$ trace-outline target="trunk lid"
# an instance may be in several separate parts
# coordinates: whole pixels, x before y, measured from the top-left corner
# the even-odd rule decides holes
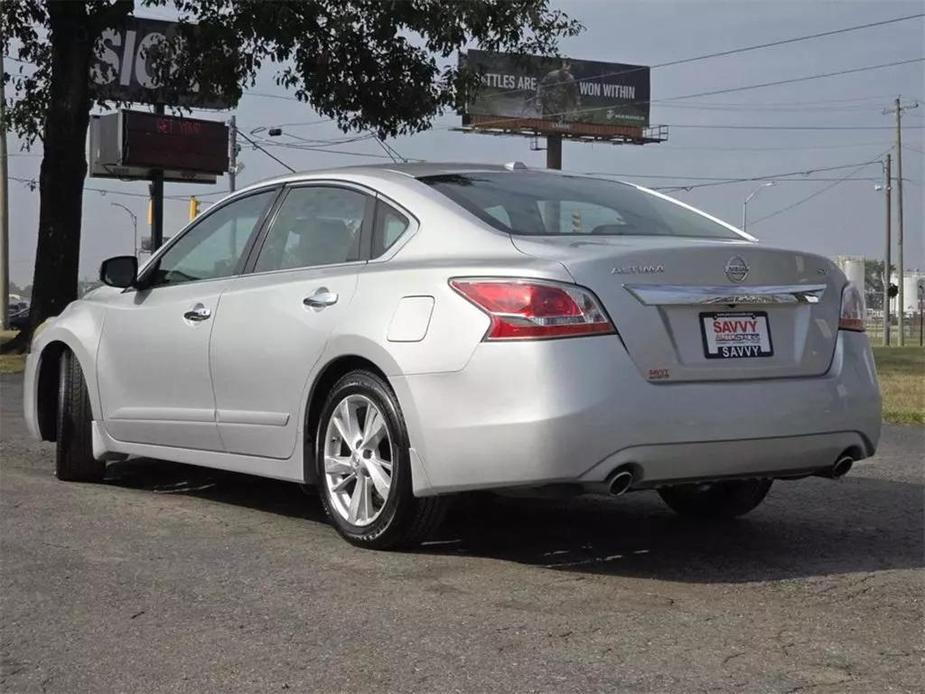
[[[836,342],[842,290],[846,279],[832,262],[818,255],[764,247],[747,241],[656,237],[531,237],[511,235],[516,249],[531,256],[559,260],[577,283],[593,291],[603,303],[642,377],[654,382],[708,381],[817,376],[829,370]]]

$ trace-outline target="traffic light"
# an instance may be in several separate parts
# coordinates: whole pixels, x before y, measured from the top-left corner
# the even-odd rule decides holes
[[[192,221],[198,216],[199,212],[199,201],[195,196],[191,196],[189,203],[189,220]]]
[[[893,298],[897,296],[898,292],[898,286],[891,283],[888,288],[888,297]]]

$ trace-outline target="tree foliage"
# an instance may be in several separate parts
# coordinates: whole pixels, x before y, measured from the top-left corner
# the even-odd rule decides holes
[[[343,131],[373,129],[384,137],[426,130],[434,116],[455,105],[461,94],[477,85],[477,74],[457,67],[452,55],[476,43],[481,49],[521,53],[555,54],[560,37],[576,35],[583,27],[560,11],[550,8],[548,0],[300,0],[292,2],[252,0],[140,0],[138,10],[165,8],[175,11],[182,28],[177,37],[165,43],[159,52],[156,74],[166,99],[193,84],[207,85],[210,91],[236,98],[266,70],[272,70],[274,81],[320,113],[335,120]],[[28,141],[42,136],[51,83],[52,14],[55,0],[5,0],[2,4],[3,52],[22,61],[3,76],[15,92],[7,108],[7,125]],[[71,0],[85,7],[85,29],[95,42],[105,29],[116,26],[136,9],[133,0]],[[113,102],[95,101],[92,105],[111,109]]]
[[[76,298],[83,182],[86,175],[85,141],[91,108],[119,106],[98,100],[90,87],[91,59],[104,31],[118,26],[137,9],[170,9],[177,15],[181,30],[153,53],[155,77],[166,100],[195,83],[211,93],[236,96],[270,70],[277,84],[337,123],[343,131],[373,129],[382,137],[418,132],[428,128],[434,116],[455,105],[464,91],[476,87],[478,76],[454,63],[453,53],[474,44],[483,49],[522,53],[555,54],[559,38],[579,33],[581,26],[543,0],[306,0],[269,2],[258,0],[141,0],[136,9],[135,0],[4,0],[0,5],[0,35],[5,56],[4,83],[13,88],[2,114],[2,127],[15,131],[28,146],[41,138],[44,152],[39,183],[41,201],[31,320],[32,328]]]

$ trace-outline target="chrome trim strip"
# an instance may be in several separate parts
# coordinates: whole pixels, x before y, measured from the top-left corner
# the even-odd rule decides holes
[[[690,286],[655,284],[635,285],[623,284],[622,286],[644,305],[660,306],[665,305],[755,305],[778,304],[818,304],[827,288],[825,284],[804,285],[726,286]]]

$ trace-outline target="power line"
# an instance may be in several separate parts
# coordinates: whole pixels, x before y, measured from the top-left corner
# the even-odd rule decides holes
[[[655,100],[640,100],[627,102],[621,106],[625,106],[652,104],[737,92],[801,82],[898,66],[925,61],[925,56],[911,59],[847,69],[825,73],[821,73],[799,77],[714,90],[700,92]],[[548,118],[607,110],[614,106],[602,106],[548,114],[544,114],[544,118]],[[481,121],[478,126],[482,127],[509,122],[509,118]],[[448,126],[448,130],[457,126]]]
[[[263,147],[255,142],[242,132],[238,130],[238,134],[250,144],[261,151],[269,157],[290,171],[294,173],[295,169],[268,151]]]
[[[925,13],[917,13],[886,20],[847,27],[835,30],[805,35],[759,44],[670,61],[649,66],[642,66],[584,77],[574,81],[585,81],[607,77],[618,76],[649,69],[651,70],[736,54],[804,41],[849,32],[915,19],[923,17]],[[524,91],[520,89],[511,89],[500,92],[496,92],[493,96],[501,95],[506,93]],[[552,86],[568,83],[563,81],[547,85]]]
[[[837,126],[835,125],[823,126],[754,125],[720,124],[673,124],[669,127],[676,128],[701,129],[730,129],[753,130],[892,130],[894,126]],[[925,129],[925,126],[904,126],[908,129]]]
[[[837,179],[832,183],[823,187],[807,196],[785,207],[779,209],[755,220],[750,221],[753,227],[756,224],[791,210],[828,191],[849,179],[851,176],[870,164],[866,163],[857,167],[840,179]]]
[[[750,151],[758,152],[769,151],[794,151],[795,146],[763,147],[747,147],[696,146],[674,145],[670,141],[651,151],[658,152],[684,150],[729,151],[727,152]],[[846,149],[864,147],[879,147],[888,146],[883,141],[876,142],[866,142],[829,145],[800,145],[798,150]]]

